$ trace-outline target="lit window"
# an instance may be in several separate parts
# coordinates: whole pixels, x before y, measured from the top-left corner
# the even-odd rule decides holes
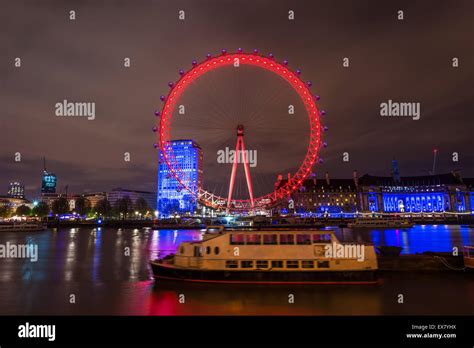
[[[280,244],[283,245],[290,245],[294,244],[294,235],[292,234],[281,234],[280,237]]]
[[[331,235],[329,234],[313,234],[313,243],[330,243],[331,241]]]
[[[329,261],[317,261],[317,267],[320,268],[329,268]]]
[[[253,261],[241,261],[241,268],[253,268]]]
[[[311,235],[309,234],[298,234],[296,240],[297,238],[297,244],[300,245],[307,245],[311,244]]]
[[[299,261],[297,260],[288,260],[290,261],[286,261],[286,268],[298,268],[299,266]]]
[[[226,261],[225,267],[228,268],[238,268],[238,261]]]
[[[249,245],[257,245],[261,244],[261,235],[257,234],[250,234],[246,235],[246,244]]]
[[[268,245],[274,245],[278,244],[277,235],[275,234],[267,234],[263,235],[263,244]]]
[[[274,268],[283,268],[283,261],[271,261],[271,267]]]
[[[244,235],[242,234],[231,234],[230,237],[230,244],[233,245],[243,245],[245,244],[244,239]]]
[[[257,260],[256,263],[256,268],[268,268],[268,261],[264,260]]]

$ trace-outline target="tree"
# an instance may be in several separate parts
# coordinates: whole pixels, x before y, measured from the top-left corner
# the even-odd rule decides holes
[[[60,215],[64,214],[69,213],[70,209],[69,208],[69,204],[66,198],[62,197],[60,197],[52,203],[52,211],[53,215]]]
[[[84,216],[88,214],[91,209],[91,204],[89,200],[82,196],[75,200],[75,210],[80,216]]]
[[[33,208],[32,214],[41,217],[45,217],[49,214],[50,210],[50,209],[47,203],[45,202],[40,202],[37,206]]]
[[[109,216],[112,212],[112,208],[109,201],[108,202],[107,198],[103,198],[97,202],[94,208],[94,211],[99,215],[105,216]]]
[[[0,206],[0,217],[5,218],[7,218],[11,216],[12,210],[9,206],[3,205],[5,206]]]
[[[123,217],[127,217],[130,212],[131,212],[133,203],[129,196],[126,196],[122,198],[117,200],[115,207],[116,210],[118,214],[123,214]]]
[[[16,215],[23,216],[27,216],[31,214],[31,209],[27,206],[25,205],[21,205],[16,208]]]
[[[137,211],[142,214],[146,214],[150,209],[150,208],[146,200],[142,197],[141,197],[137,199],[135,203]]]

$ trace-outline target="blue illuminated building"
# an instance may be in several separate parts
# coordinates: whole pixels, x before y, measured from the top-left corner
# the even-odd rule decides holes
[[[462,178],[459,172],[434,175],[405,177],[400,176],[396,160],[392,160],[392,176],[373,176],[368,174],[358,177],[355,170],[352,179],[330,179],[327,172],[324,179],[318,179],[314,176],[310,179],[305,180],[300,190],[293,192],[290,199],[279,204],[275,210],[281,214],[297,214],[303,216],[326,217],[347,217],[359,213],[405,213],[410,214],[433,213],[447,213],[474,214],[474,178]],[[276,186],[284,185],[287,181],[281,180]]]
[[[56,191],[57,178],[55,174],[48,172],[45,170],[43,173],[41,189],[41,193],[55,193]]]
[[[458,172],[444,174],[424,176],[406,177],[399,177],[397,181],[392,177],[382,177],[366,175],[361,177],[359,183],[362,206],[361,207],[362,211],[373,212],[400,213],[438,213],[449,212],[460,213],[469,212],[473,210],[472,189],[462,179]]]
[[[159,156],[158,177],[157,208],[159,217],[168,217],[175,214],[184,215],[191,215],[195,213],[198,207],[195,195],[183,188],[170,171],[160,150]],[[192,192],[196,192],[202,185],[202,162],[203,156],[201,147],[197,143],[192,140],[174,140],[170,142],[174,159],[180,169],[180,179]]]

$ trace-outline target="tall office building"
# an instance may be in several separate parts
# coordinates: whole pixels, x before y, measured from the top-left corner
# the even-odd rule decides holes
[[[12,198],[19,198],[23,199],[25,197],[24,190],[24,185],[18,182],[11,182],[9,186],[8,195]]]
[[[44,169],[43,173],[41,189],[41,193],[43,194],[48,193],[46,194],[56,193],[56,189],[57,179],[56,175],[47,171],[46,168],[46,162],[44,157]]]
[[[168,217],[174,214],[193,214],[197,208],[197,201],[195,196],[190,192],[181,186],[172,174],[164,160],[161,150],[159,154],[158,178],[157,209],[160,217]],[[203,156],[201,147],[192,140],[174,140],[170,142],[172,148],[173,155],[180,169],[181,180],[193,191],[197,191],[197,189],[202,187],[202,176],[203,172],[202,168]]]
[[[41,189],[41,193],[56,193],[56,188],[57,178],[55,174],[45,171],[43,173]]]

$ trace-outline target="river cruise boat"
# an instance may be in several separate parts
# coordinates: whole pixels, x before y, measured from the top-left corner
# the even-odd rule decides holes
[[[156,280],[175,280],[195,282],[228,283],[270,283],[327,284],[344,283],[363,284],[376,283],[378,266],[374,245],[346,244],[338,241],[333,231],[306,230],[302,231],[243,231],[232,230],[215,233],[204,233],[202,241],[181,243],[176,253],[150,263]]]
[[[414,226],[412,222],[407,219],[397,217],[393,217],[385,216],[383,217],[368,217],[358,218],[353,222],[348,224],[349,228],[359,227],[376,228],[410,228]]]
[[[39,231],[43,231],[47,228],[45,224],[41,223],[32,222],[30,223],[11,223],[3,224],[5,223],[0,224],[0,232],[20,232]]]
[[[464,266],[468,269],[474,271],[474,246],[464,246],[463,255]]]

